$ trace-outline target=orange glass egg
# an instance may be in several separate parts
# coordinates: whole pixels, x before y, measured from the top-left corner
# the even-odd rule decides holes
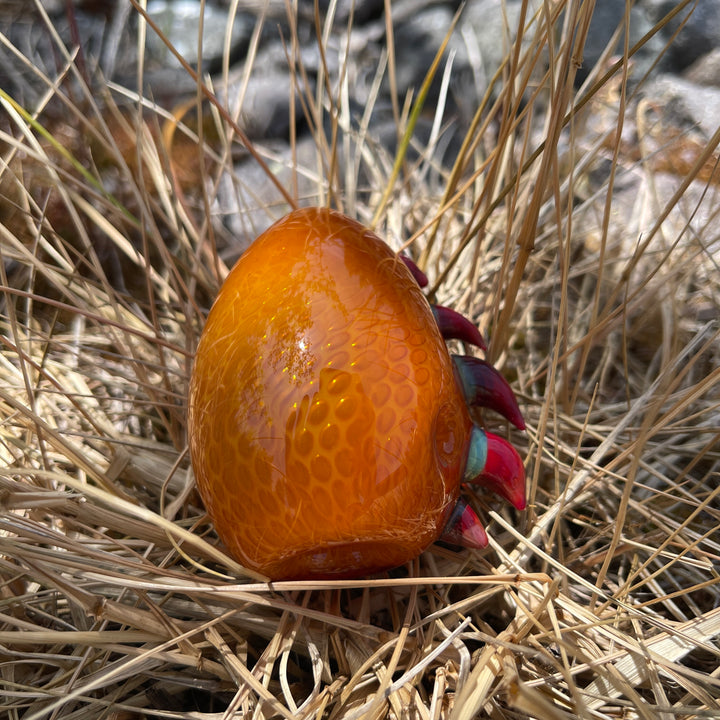
[[[189,444],[197,485],[220,538],[237,561],[272,578],[351,577],[397,566],[415,557],[441,535],[457,502],[469,452],[473,427],[462,386],[431,307],[409,268],[383,241],[360,224],[336,212],[315,208],[295,211],[264,232],[241,257],[225,281],[209,315],[197,349],[189,393]]]

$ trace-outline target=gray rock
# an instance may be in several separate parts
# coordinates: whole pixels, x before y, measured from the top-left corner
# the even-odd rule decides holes
[[[674,75],[664,74],[653,81],[644,88],[643,95],[662,105],[664,115],[671,124],[679,128],[698,128],[706,137],[710,137],[717,129],[720,116],[720,88],[708,86],[700,86]]]
[[[518,27],[521,0],[474,0],[466,5],[448,45],[445,58],[432,83],[427,101],[430,106],[438,101],[446,59],[453,55],[452,73],[448,96],[447,113],[459,115],[462,125],[471,118],[479,102],[487,90],[490,80],[504,59]],[[398,92],[402,101],[409,89],[419,90],[438,50],[450,28],[454,13],[454,7],[438,3],[428,5],[398,24],[394,35],[396,54]]]
[[[667,42],[682,23],[687,20],[668,50],[665,70],[678,72],[686,68],[720,43],[720,2],[716,0],[697,0],[697,3],[691,3],[676,17],[663,28],[661,35]],[[678,6],[677,0],[642,0],[642,4],[651,22],[656,23]]]
[[[626,0],[604,0],[596,3],[584,48],[583,63],[576,76],[576,86],[582,84],[607,50],[608,46],[617,30],[625,24]],[[631,59],[632,77],[641,78],[656,58],[664,43],[656,36],[646,43]],[[652,27],[645,10],[634,4],[630,12],[630,19],[628,45],[631,49]],[[628,29],[624,28],[618,35],[615,45],[610,51],[610,58],[622,56],[625,42],[625,33]]]
[[[200,14],[202,7],[198,0],[149,0],[147,7],[148,14],[187,62],[194,66],[198,65],[198,35],[201,18]],[[207,2],[204,7],[202,45],[203,63],[208,71],[218,70],[223,54],[228,23],[228,10]],[[232,52],[236,54],[247,46],[255,24],[255,17],[239,12],[233,17],[230,45]],[[152,58],[157,62],[172,64],[177,62],[164,42],[156,33],[149,29],[147,34],[146,47]]]
[[[720,87],[720,46],[713,50],[702,57],[690,66],[684,74],[685,79],[698,85]]]
[[[370,21],[380,18],[384,9],[384,0],[339,0],[336,2],[335,19],[335,23],[339,30],[344,29],[352,13],[353,24],[364,24]],[[325,15],[330,5],[331,0],[319,0],[318,4],[322,14]]]
[[[262,139],[275,138],[287,140],[289,136],[290,122],[290,100],[293,90],[288,72],[277,70],[272,72],[253,74],[249,79],[243,95],[244,80],[240,79],[229,84],[228,103],[231,111],[234,115],[238,104],[242,99],[242,104],[239,109],[239,118],[241,127],[251,139]],[[302,119],[302,107],[297,90],[295,88],[295,110],[298,121]]]
[[[415,96],[420,88],[452,21],[453,14],[449,8],[442,6],[427,7],[396,27],[394,31],[395,57],[396,70],[395,75],[397,91],[401,103],[409,91],[414,91]],[[440,76],[436,75],[428,97],[430,103],[437,101],[440,85]],[[385,79],[385,89],[388,93],[390,89],[389,80]]]
[[[459,24],[458,33],[471,59],[473,73],[476,80],[484,76],[486,86],[507,54],[510,43],[514,42],[519,24],[522,4],[521,0],[510,0],[503,2],[496,0],[477,0],[466,5]],[[537,7],[537,3],[532,0],[528,5],[528,18],[531,17]]]
[[[233,173],[225,175],[218,190],[212,216],[221,236],[230,239],[219,247],[223,259],[230,267],[257,236],[291,209],[276,186],[258,164],[249,155],[234,165]],[[293,185],[293,157],[289,146],[284,143],[275,143],[272,148],[273,159],[266,159],[270,168],[280,182],[290,190]],[[297,164],[299,168],[312,167],[316,159],[316,149],[312,139],[306,138],[299,141],[296,147]],[[298,197],[317,197],[317,184],[315,179],[303,172],[298,172],[295,177],[298,184]]]

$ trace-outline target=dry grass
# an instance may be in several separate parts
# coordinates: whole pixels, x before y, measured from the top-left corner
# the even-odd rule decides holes
[[[38,104],[27,108],[3,91],[1,128],[0,510],[0,716],[11,718],[454,718],[691,718],[720,717],[720,502],[720,273],[718,131],[710,138],[675,126],[628,75],[633,47],[614,46],[577,93],[572,86],[591,6],[567,1],[527,10],[521,35],[475,117],[452,170],[438,165],[435,141],[445,133],[442,94],[430,143],[420,147],[412,131],[422,94],[396,109],[400,154],[393,159],[368,135],[366,119],[351,117],[344,101],[354,80],[351,62],[304,93],[298,50],[292,36],[287,47],[302,102],[293,108],[315,127],[314,142],[294,139],[290,157],[259,143],[251,148],[280,181],[256,197],[258,172],[238,125],[221,101],[222,89],[201,84],[185,108],[164,109],[124,88],[90,89],[73,56],[57,46],[64,70],[45,78],[24,62],[43,94]],[[492,340],[489,353],[517,390],[530,430],[511,436],[527,459],[530,510],[517,516],[493,502],[480,511],[490,519],[491,547],[483,553],[435,547],[387,580],[269,585],[249,576],[221,551],[194,490],[185,447],[185,392],[191,358],[203,318],[229,262],[266,219],[279,217],[295,202],[331,203],[375,226],[397,248],[405,241],[427,270],[437,298],[476,319]],[[228,206],[227,187],[246,212],[246,237],[233,238],[215,216]]]

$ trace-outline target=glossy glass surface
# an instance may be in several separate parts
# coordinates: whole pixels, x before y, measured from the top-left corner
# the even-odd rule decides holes
[[[240,562],[272,577],[353,576],[395,566],[415,557],[439,536],[458,493],[471,424],[463,398],[453,376],[452,364],[428,303],[408,269],[381,240],[354,221],[328,210],[309,209],[293,212],[259,237],[231,271],[212,309],[199,344],[190,388],[190,447],[198,486],[221,538]]]

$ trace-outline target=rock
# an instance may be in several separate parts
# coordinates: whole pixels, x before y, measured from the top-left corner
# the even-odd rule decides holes
[[[232,114],[235,115],[242,95],[242,104],[240,108],[239,122],[248,137],[255,140],[273,138],[288,140],[290,125],[290,100],[293,90],[289,74],[280,70],[254,74],[250,77],[245,88],[243,78],[230,83],[228,94],[228,105]],[[296,119],[299,123],[303,121],[302,108],[297,90],[295,89],[295,105]]]
[[[720,41],[720,3],[716,0],[698,0],[692,3],[662,29],[661,35],[667,43],[674,33],[687,18],[687,21],[668,49],[665,70],[678,72],[686,68],[702,56],[717,46]],[[651,22],[657,23],[678,6],[677,0],[643,0],[642,4],[646,11]]]
[[[398,98],[401,104],[410,91],[416,98],[420,88],[452,21],[453,14],[449,8],[442,6],[434,6],[422,10],[404,22],[395,26],[393,37],[395,48],[395,76]],[[438,99],[442,73],[441,68],[434,80],[426,102],[436,103]],[[389,79],[385,78],[384,90],[389,93],[390,89]]]
[[[584,49],[582,66],[577,70],[576,85],[578,88],[586,79],[606,51],[607,47],[618,28],[624,24],[626,4],[625,0],[604,0],[597,3],[592,17]],[[645,44],[631,59],[632,77],[637,78],[642,77],[654,61],[663,46],[663,41],[656,36]],[[629,48],[631,48],[652,28],[647,15],[639,6],[633,5],[630,12]],[[609,56],[613,59],[622,56],[625,40],[625,29],[618,34],[617,41]]]
[[[490,81],[505,57],[508,48],[513,41],[519,23],[521,0],[478,0],[465,6],[448,44],[445,57],[433,81],[425,106],[430,111],[439,98],[443,74],[447,60],[453,54],[453,62],[445,115],[459,115],[461,126],[466,126],[486,92]],[[411,88],[417,93],[451,25],[455,12],[455,6],[432,2],[403,21],[397,21],[394,37],[395,42],[398,92],[401,102]],[[384,86],[385,92],[390,89],[387,81]],[[530,16],[533,11],[531,2]]]
[[[699,128],[707,139],[717,130],[720,113],[720,89],[716,87],[698,85],[675,75],[664,74],[648,84],[643,91],[643,95],[655,102],[663,108],[663,116],[667,124],[683,129]]]
[[[225,174],[218,190],[212,216],[223,236],[232,238],[227,244],[222,244],[219,248],[223,259],[230,267],[257,236],[291,209],[276,186],[258,164],[249,156],[235,164],[232,176]],[[275,160],[266,160],[270,168],[284,187],[292,192],[293,178],[292,164],[294,156],[286,143],[276,143],[271,146]],[[312,138],[303,138],[296,145],[297,168],[312,168],[316,160],[316,149]],[[298,198],[317,197],[317,181],[306,173],[297,171]]]
[[[453,80],[453,90],[463,118],[471,118],[479,102],[485,94],[492,78],[503,61],[511,44],[515,39],[519,24],[522,3],[517,0],[509,0],[503,3],[493,0],[481,0],[466,5],[451,45],[457,51],[455,71],[459,74]],[[536,6],[536,2],[529,2],[528,15],[531,16]]]
[[[353,23],[357,25],[361,25],[371,21],[379,19],[382,15],[384,8],[384,0],[338,0],[335,4],[335,27],[342,32],[346,26],[352,12]],[[325,16],[331,3],[331,0],[319,0],[318,4],[323,17]]]
[[[699,59],[688,68],[684,74],[685,79],[698,85],[720,87],[720,47],[717,47]]]
[[[147,13],[176,49],[190,65],[198,66],[198,33],[200,25],[202,6],[199,0],[150,0],[147,5]],[[209,2],[204,5],[202,48],[204,71],[209,72],[216,72],[220,70],[226,39],[228,24],[228,11]],[[233,18],[230,41],[231,55],[237,57],[243,54],[247,47],[256,22],[253,16],[239,11]],[[147,33],[146,48],[153,60],[165,64],[173,64],[177,62],[159,35],[149,28]]]

